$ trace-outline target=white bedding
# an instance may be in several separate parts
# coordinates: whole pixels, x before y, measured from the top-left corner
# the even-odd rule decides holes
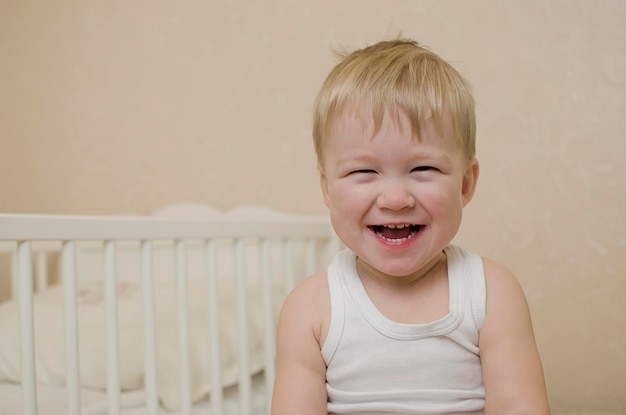
[[[65,393],[61,387],[65,382],[62,287],[56,286],[34,296],[37,377],[39,398],[45,401],[39,406],[52,414],[63,413]],[[102,283],[93,281],[78,287],[78,314],[81,384],[83,388],[83,405],[89,413],[106,413],[98,410],[106,400],[106,350],[104,300]],[[118,285],[118,310],[120,373],[120,387],[131,392],[123,395],[123,401],[127,407],[142,404],[143,398],[137,400],[138,392],[143,386],[142,290],[139,282],[122,281]],[[180,407],[178,397],[178,351],[176,317],[175,281],[156,281],[155,289],[158,395],[165,409],[176,410]],[[210,369],[205,280],[191,280],[188,285],[191,380],[191,396],[194,403],[206,397],[210,390]],[[0,401],[0,414],[22,413],[12,407],[20,404],[21,394],[13,383],[21,382],[17,301],[8,301],[0,304],[0,371],[2,390]],[[222,383],[225,387],[235,384],[238,379],[236,313],[234,297],[235,285],[231,279],[219,282],[220,355]],[[263,366],[263,324],[258,287],[250,286],[247,305],[249,313],[249,352],[250,374],[261,373]]]
[[[64,415],[68,414],[66,402],[67,398],[66,390],[61,387],[40,385],[37,390],[38,406],[38,415]],[[0,382],[0,414],[22,414],[22,397],[21,388],[18,384],[7,382]],[[81,393],[81,415],[107,415],[107,395],[105,390],[83,389]],[[131,391],[123,392],[120,397],[121,415],[149,415],[144,405],[145,397],[143,390],[138,389]],[[252,386],[252,414],[268,413],[268,404],[262,382],[262,374],[253,377]],[[229,387],[224,391],[222,415],[240,414],[240,406],[236,387]],[[213,415],[209,399],[205,397],[194,405],[192,411],[192,415]],[[179,411],[171,411],[161,406],[158,414],[167,415],[180,415]]]

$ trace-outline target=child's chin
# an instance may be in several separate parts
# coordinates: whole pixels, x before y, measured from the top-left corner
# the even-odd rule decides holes
[[[412,274],[416,272],[417,270],[412,260],[409,264],[407,260],[394,260],[387,258],[383,258],[370,264],[376,269],[380,272],[392,277],[404,277]]]

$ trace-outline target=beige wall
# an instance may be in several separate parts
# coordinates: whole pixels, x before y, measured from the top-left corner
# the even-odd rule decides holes
[[[303,213],[325,212],[318,188],[310,132],[310,110],[314,94],[333,62],[330,48],[359,46],[401,32],[430,46],[472,80],[478,102],[479,146],[482,174],[476,198],[468,208],[459,242],[509,265],[518,274],[530,299],[554,412],[582,409],[626,413],[626,176],[623,159],[626,150],[626,3],[620,0],[434,1],[394,1],[360,0],[325,1],[105,2],[30,2],[0,1],[0,211],[98,214],[148,211],[171,201],[198,200],[224,208],[239,204],[261,204]]]

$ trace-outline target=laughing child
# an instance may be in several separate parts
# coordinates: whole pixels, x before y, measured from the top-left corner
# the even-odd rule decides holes
[[[308,277],[288,295],[279,318],[277,341],[277,370],[272,403],[272,415],[339,414],[549,414],[544,378],[527,302],[516,277],[502,265],[451,244],[461,224],[462,211],[474,194],[480,170],[475,154],[475,104],[468,84],[455,69],[433,52],[411,40],[399,39],[377,43],[349,54],[331,71],[321,88],[315,104],[313,134],[322,192],[335,232],[348,249],[338,253],[327,271]]]

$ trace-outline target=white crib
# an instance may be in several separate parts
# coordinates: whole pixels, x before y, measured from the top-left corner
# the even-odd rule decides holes
[[[285,294],[304,276],[325,268],[337,245],[327,218],[288,214],[257,207],[238,208],[225,213],[209,207],[192,204],[179,204],[164,208],[149,217],[127,215],[106,217],[0,214],[0,253],[9,265],[0,271],[0,278],[11,279],[11,298],[0,303],[0,414],[105,414],[257,414],[268,413],[274,374],[275,319]]]

